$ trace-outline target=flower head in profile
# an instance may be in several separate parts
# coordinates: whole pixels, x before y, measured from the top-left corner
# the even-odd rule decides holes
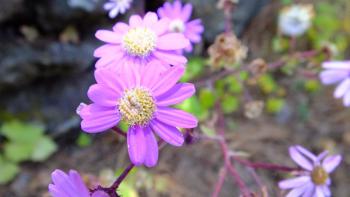
[[[289,6],[283,9],[282,10],[279,16],[279,20],[278,22],[279,28],[282,34],[293,37],[295,37],[299,36],[303,34],[308,30],[311,25],[312,17],[313,19],[314,13],[313,6],[310,4],[294,4],[296,5]]]
[[[132,2],[132,0],[110,0],[104,4],[104,9],[108,11],[109,11],[109,17],[111,18],[115,18],[119,13],[122,14],[123,14],[129,9]]]
[[[313,154],[304,148],[297,145],[289,148],[289,152],[291,157],[304,171],[300,172],[298,177],[281,181],[278,186],[282,189],[288,189],[292,190],[288,193],[287,197],[326,197],[331,196],[331,192],[329,188],[331,183],[330,175],[340,163],[342,158],[340,155],[328,156],[328,152],[326,151],[322,153],[317,156]]]
[[[192,12],[192,5],[190,4],[189,3],[183,6],[179,0],[175,0],[173,4],[167,2],[162,6],[164,7],[159,8],[157,12],[161,19],[162,18],[166,18],[170,19],[170,23],[169,24],[168,29],[170,32],[174,32],[183,33],[187,39],[188,38],[191,42],[192,43],[196,43],[200,42],[201,38],[201,35],[204,30],[203,26],[200,19],[190,20]],[[188,52],[192,51],[193,46],[191,45],[187,45],[189,46],[184,49]]]
[[[92,193],[89,190],[84,183],[81,177],[78,172],[74,170],[70,170],[68,174],[67,174],[62,171],[58,169],[51,173],[52,179],[52,184],[49,185],[49,190],[50,194],[54,197],[109,197],[109,195],[102,191],[96,191]]]
[[[183,133],[177,128],[193,128],[197,126],[197,119],[192,115],[183,111],[169,107],[170,106],[179,103],[193,95],[195,91],[194,85],[189,83],[177,83],[184,72],[184,67],[179,66],[171,67],[165,72],[159,72],[158,65],[151,64],[146,66],[140,66],[132,65],[126,70],[121,69],[116,72],[106,69],[96,69],[95,74],[97,84],[92,85],[88,91],[88,97],[94,102],[89,105],[81,104],[78,108],[77,113],[82,117],[81,127],[85,132],[94,133],[101,132],[116,126],[122,120],[129,125],[129,129],[127,133],[127,141],[129,156],[132,162],[136,165],[144,165],[148,167],[156,166],[158,158],[158,148],[157,141],[154,134],[155,133],[162,139],[168,143],[175,146],[181,146],[184,141]]]
[[[98,30],[96,33],[96,37],[102,41],[106,42],[106,44],[96,49],[93,56],[100,58],[96,64],[96,68],[107,67],[118,68],[136,64],[141,65],[145,65],[151,62],[160,62],[162,66],[167,68],[170,65],[185,65],[187,59],[176,51],[186,48],[190,44],[189,40],[185,38],[183,34],[179,33],[168,33],[167,29],[169,23],[168,19],[163,19],[159,20],[157,14],[149,12],[142,18],[138,15],[134,15],[130,17],[129,24],[119,22],[114,26],[112,31],[106,30]]]
[[[322,66],[323,66],[324,70],[320,73],[320,78],[322,83],[326,85],[339,83],[334,93],[334,97],[337,98],[343,98],[343,103],[346,107],[350,106],[350,61],[337,61],[335,62],[324,62]]]

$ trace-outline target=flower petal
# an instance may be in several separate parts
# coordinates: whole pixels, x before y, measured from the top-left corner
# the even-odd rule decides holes
[[[145,166],[149,167],[153,167],[157,164],[158,160],[158,144],[156,139],[150,127],[146,127],[144,131],[145,135],[146,149],[145,161],[144,162]]]
[[[192,12],[192,5],[189,3],[187,3],[182,9],[182,14],[181,16],[183,21],[185,21],[185,22],[189,20],[191,16]]]
[[[193,128],[197,127],[198,121],[196,117],[191,114],[184,111],[166,107],[158,107],[157,110],[156,119],[166,124],[177,127],[184,128]]]
[[[169,33],[159,37],[157,41],[157,48],[163,50],[178,50],[186,48],[190,44],[189,40],[185,38],[183,34],[177,33]]]
[[[129,20],[129,23],[130,27],[134,28],[142,25],[142,21],[143,22],[140,16],[138,15],[132,15]]]
[[[174,146],[182,146],[182,145],[184,142],[184,138],[182,133],[176,128],[165,124],[157,120],[152,120],[150,124],[152,130],[156,132],[158,136],[168,143]]]
[[[313,161],[317,161],[317,156],[316,156],[312,153],[306,149],[299,145],[294,146],[297,148],[299,152],[303,154],[311,160]]]
[[[98,38],[100,40],[108,43],[119,44],[121,43],[121,36],[115,32],[106,30],[98,30],[95,35],[97,39]]]
[[[350,70],[350,61],[331,61],[327,62],[324,62],[322,65],[323,68],[328,69],[339,69]]]
[[[344,106],[349,107],[350,105],[350,91],[346,93],[343,98],[343,102]]]
[[[289,148],[289,152],[290,156],[298,165],[307,170],[311,171],[313,168],[313,166],[309,159],[307,159],[304,155],[300,153],[296,146],[293,146]]]
[[[89,192],[82,179],[78,172],[74,170],[70,170],[69,173],[69,177],[72,182],[74,185],[77,191],[79,191],[82,196],[90,197],[89,196]]]
[[[144,17],[143,22],[144,26],[150,27],[156,23],[158,22],[158,17],[156,13],[152,12],[148,12]]]
[[[122,52],[122,50],[120,46],[121,45],[110,44],[107,44],[103,45],[98,48],[94,51],[94,57],[101,57],[107,54],[110,55],[116,55],[114,54]]]
[[[299,197],[305,192],[307,188],[305,187],[299,187],[297,188],[296,188],[290,191],[286,196],[287,197]]]
[[[144,132],[142,128],[138,126],[130,127],[127,133],[127,137],[128,151],[130,159],[132,163],[138,166],[143,164],[145,159],[146,151],[146,141]]]
[[[167,18],[163,18],[161,19],[156,23],[152,25],[152,29],[158,36],[162,35],[167,32],[169,26],[170,20]]]
[[[331,196],[331,192],[329,187],[327,186],[319,186],[322,190],[326,197],[327,196]]]
[[[153,96],[157,97],[158,96],[166,92],[176,84],[179,79],[180,79],[184,72],[184,67],[176,66],[170,68],[165,72],[161,73],[160,78],[160,79],[157,84],[154,85],[154,87],[152,87]]]
[[[323,84],[327,85],[329,84],[333,84],[343,80],[349,76],[349,73],[348,73],[343,70],[339,70],[339,69],[337,70],[326,70],[321,72],[320,74],[320,78]]]
[[[124,90],[127,88],[125,84],[121,79],[117,73],[111,70],[105,69],[97,69],[94,74],[96,80],[98,84],[101,84],[108,87],[114,91],[119,95],[119,96],[123,94]]]
[[[157,106],[167,106],[177,104],[190,97],[195,93],[195,88],[193,84],[189,83],[178,83],[165,93],[157,97],[156,98],[157,102]]]
[[[126,25],[128,24],[121,22],[116,23],[113,27],[113,31],[117,32],[121,34],[125,34],[129,29],[129,25]]]
[[[187,62],[187,58],[182,55],[178,54],[174,51],[166,51],[156,50],[155,52],[154,50],[152,54],[160,61],[164,63],[166,63],[170,65],[179,66],[184,66]]]
[[[315,197],[325,197],[325,195],[321,187],[316,187],[315,193]]]
[[[116,107],[105,107],[99,106],[95,104],[89,104],[91,105],[87,105],[82,108],[79,114],[83,120],[82,119],[81,126],[82,130],[89,133],[95,133],[104,131],[111,128],[116,125],[117,125],[120,120],[120,116],[118,112],[115,108]]]
[[[142,73],[141,84],[146,87],[150,89],[152,89],[157,82],[159,81],[161,73],[162,68],[164,67],[160,62],[155,60],[150,62],[145,66],[144,66],[139,69],[142,69],[140,73]]]
[[[334,155],[336,156],[329,156],[324,159],[322,163],[323,168],[329,173],[333,172],[335,168],[339,165],[342,159],[343,158],[339,155]]]
[[[117,101],[118,99],[121,95],[109,88],[99,84],[95,84],[91,86],[90,87],[88,91],[88,97],[95,103],[102,106],[110,107],[114,107],[117,105]]]
[[[338,85],[334,93],[334,97],[336,98],[340,98],[344,96],[350,89],[350,79],[348,78],[346,79]]]
[[[289,189],[298,187],[302,186],[311,181],[310,177],[308,176],[301,176],[299,177],[293,178],[281,181],[278,184],[279,188],[284,189]]]

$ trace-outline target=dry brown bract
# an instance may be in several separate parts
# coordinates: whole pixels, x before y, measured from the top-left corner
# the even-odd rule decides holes
[[[210,64],[215,68],[220,68],[220,67],[228,65],[232,65],[240,62],[247,57],[247,47],[242,45],[241,43],[234,34],[230,33],[231,34],[223,33],[217,36],[214,43],[209,47],[208,51],[210,58]]]

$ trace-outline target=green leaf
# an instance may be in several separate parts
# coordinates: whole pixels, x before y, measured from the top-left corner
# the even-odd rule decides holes
[[[208,109],[213,107],[215,103],[215,96],[212,91],[213,90],[207,89],[201,89],[199,92],[199,97],[200,103],[203,108]]]
[[[281,111],[284,106],[285,102],[285,100],[280,98],[269,98],[266,103],[266,108],[269,113],[277,113]]]
[[[5,184],[14,179],[17,174],[18,174],[19,170],[18,166],[14,163],[9,162],[2,159],[1,161],[0,159],[0,184]]]
[[[241,93],[243,88],[242,87],[241,83],[237,80],[237,78],[233,76],[228,76],[230,77],[225,78],[225,81],[228,86],[228,91],[231,93],[237,94]]]
[[[230,95],[223,97],[223,99],[221,103],[221,107],[223,111],[225,114],[229,114],[235,111],[239,108],[239,100],[238,98],[234,96],[228,96]]]
[[[258,83],[260,88],[265,94],[269,94],[272,93],[277,90],[277,85],[275,81],[272,77],[271,75],[265,74],[266,75],[262,75],[258,80]]]
[[[306,81],[306,82],[304,86],[305,90],[311,93],[318,92],[316,91],[320,90],[321,86],[318,80],[310,80]]]
[[[293,1],[291,0],[280,0],[283,5],[289,5],[293,3]]]
[[[13,141],[20,143],[32,143],[38,140],[43,133],[45,128],[41,125],[33,124],[28,124],[22,123],[18,121],[12,121],[6,123],[2,126],[0,130],[3,135],[10,140]]]
[[[14,162],[19,162],[24,161],[29,159],[32,153],[33,149],[33,144],[23,143],[13,142],[9,142],[5,144],[4,149],[4,153],[7,159]]]
[[[139,197],[137,190],[137,189],[134,188],[133,185],[127,182],[123,181],[120,185],[117,191],[118,195],[124,197]]]
[[[181,79],[182,82],[186,82],[192,79],[197,76],[201,73],[203,69],[205,64],[203,58],[199,57],[192,57],[194,58],[190,58],[186,66],[186,70],[185,73]]]
[[[80,133],[80,134],[76,142],[78,146],[82,147],[86,147],[90,145],[91,145],[92,141],[91,136],[87,134],[83,133]]]
[[[57,146],[53,140],[52,140],[48,137],[42,137],[37,143],[32,153],[31,158],[34,161],[43,161],[45,160],[52,154],[57,150]]]
[[[192,97],[186,100],[182,103],[176,106],[179,108],[183,110],[193,114],[200,120],[205,120],[208,115],[208,111],[203,109],[201,106],[199,101],[197,97],[196,96],[192,96]]]
[[[289,46],[289,40],[286,38],[278,36],[279,37],[274,37],[272,40],[272,50],[277,53],[283,52],[288,50]]]

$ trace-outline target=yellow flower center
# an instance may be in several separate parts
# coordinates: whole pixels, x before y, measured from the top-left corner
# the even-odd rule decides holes
[[[324,170],[325,169],[319,166],[318,166],[316,167],[315,167],[311,173],[311,178],[314,184],[319,185],[324,185],[326,182],[328,178],[328,173]]]
[[[169,29],[171,32],[182,33],[185,31],[185,26],[182,20],[176,19],[177,20],[173,20],[169,25]]]
[[[122,119],[130,125],[145,125],[152,119],[156,106],[153,98],[149,91],[143,88],[133,88],[135,89],[127,90],[125,91],[123,96],[118,102],[119,106],[119,110],[122,116]]]
[[[130,55],[144,57],[148,56],[153,50],[155,47],[157,38],[156,33],[148,28],[144,27],[138,27],[136,28],[131,29],[124,35],[123,40],[123,46],[125,49]]]

